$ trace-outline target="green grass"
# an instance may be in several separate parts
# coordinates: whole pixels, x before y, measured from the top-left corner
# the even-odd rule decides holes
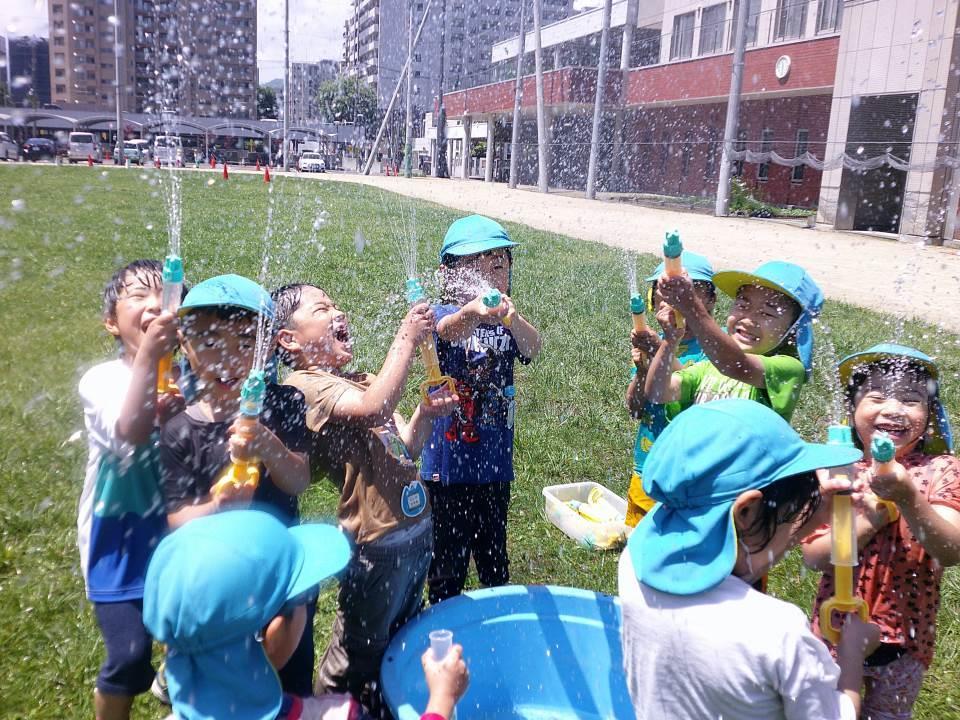
[[[117,266],[138,257],[162,257],[167,244],[163,193],[154,171],[65,168],[0,167],[0,399],[0,718],[90,717],[92,687],[102,655],[98,633],[83,590],[75,544],[75,521],[86,451],[83,439],[72,439],[83,423],[75,386],[84,370],[114,351],[99,322],[101,288]],[[515,486],[509,528],[513,581],[521,583],[556,583],[615,593],[617,554],[586,551],[566,539],[543,518],[541,488],[554,483],[594,479],[625,495],[630,469],[634,428],[622,405],[629,361],[627,296],[622,256],[611,248],[508,224],[520,247],[515,253],[514,296],[522,312],[542,330],[545,350],[536,363],[520,370]],[[276,179],[270,196],[260,177],[235,174],[224,184],[217,175],[184,175],[183,254],[191,282],[226,270],[257,277],[264,248],[268,198],[272,198],[274,223],[267,245],[272,256],[271,283],[305,278],[326,288],[349,314],[358,338],[358,365],[376,370],[404,309],[400,296],[403,273],[392,242],[415,207],[422,271],[433,268],[442,234],[458,213],[352,184]],[[928,720],[960,717],[960,572],[951,568],[944,579],[937,658],[925,684],[916,716]],[[895,336],[896,319],[828,301],[818,337],[828,329],[839,356]],[[899,338],[937,356],[942,364],[947,404],[954,418],[960,409],[960,338],[933,327],[908,323]],[[804,394],[794,424],[809,439],[822,438],[832,405],[826,379],[820,374]],[[773,572],[772,592],[809,608],[817,581],[792,555]],[[327,483],[311,487],[303,503],[305,516],[330,517],[337,497]],[[336,600],[332,591],[323,595],[316,631],[322,649]],[[137,701],[137,717],[162,718],[164,710],[148,696]],[[330,213],[314,244],[309,238],[318,206]],[[651,271],[657,258],[640,257],[641,273]],[[358,253],[355,237],[359,229],[370,243]]]

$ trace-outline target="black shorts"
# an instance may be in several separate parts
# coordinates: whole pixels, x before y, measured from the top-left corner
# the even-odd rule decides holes
[[[96,687],[99,692],[112,695],[133,696],[146,692],[151,686],[155,673],[151,663],[152,639],[143,623],[143,603],[140,599],[117,602],[94,602],[94,610],[106,650],[106,657],[97,678]]]

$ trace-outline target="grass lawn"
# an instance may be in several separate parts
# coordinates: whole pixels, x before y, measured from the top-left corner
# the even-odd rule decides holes
[[[83,371],[113,354],[113,347],[100,323],[100,290],[116,268],[134,258],[164,256],[167,240],[163,189],[154,170],[0,167],[0,396],[0,718],[92,717],[91,692],[101,658],[101,645],[89,603],[85,599],[75,543],[75,521],[86,453],[77,384]],[[520,583],[555,583],[615,593],[617,554],[586,551],[567,540],[543,518],[541,488],[555,483],[594,479],[625,495],[631,464],[634,427],[621,401],[629,371],[627,290],[622,255],[610,248],[509,224],[507,229],[522,246],[515,251],[514,296],[519,308],[544,333],[544,352],[536,363],[520,370],[515,482],[509,527],[513,581]],[[357,338],[358,367],[377,370],[403,311],[403,273],[393,242],[416,222],[422,273],[435,267],[437,248],[456,212],[354,185],[281,178],[268,187],[256,176],[183,174],[183,254],[189,282],[227,271],[257,277],[265,247],[271,256],[270,283],[306,279],[324,287],[349,315]],[[828,301],[817,337],[828,329],[839,356],[895,336],[940,358],[950,415],[960,417],[960,339],[937,328],[912,323],[901,328],[893,317]],[[920,697],[916,717],[930,720],[960,717],[960,572],[951,568],[944,579],[937,657]],[[808,439],[823,439],[832,404],[826,376],[822,371],[804,392],[794,423]],[[773,572],[771,591],[808,609],[818,580],[792,555]],[[331,517],[337,495],[326,482],[309,489],[302,505],[306,517]],[[333,591],[324,593],[315,632],[322,651],[335,603]],[[165,710],[149,696],[138,700],[136,717],[163,718]],[[658,259],[640,256],[641,278],[650,272]],[[687,238],[692,248],[710,254],[706,240]],[[325,225],[313,228],[319,210],[329,213]]]

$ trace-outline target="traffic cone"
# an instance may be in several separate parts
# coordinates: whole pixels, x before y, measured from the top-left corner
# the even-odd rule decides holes
[[[216,167],[216,157],[213,155],[211,155],[210,160],[210,165],[211,169],[215,169]]]
[[[160,158],[155,158],[154,165],[156,169],[160,169],[161,167],[161,163],[159,159]]]
[[[225,161],[223,164],[223,171],[222,175],[224,180],[228,180],[229,179],[227,162]]]
[[[92,167],[94,163],[93,164],[93,160],[92,155],[88,154],[87,161],[87,163],[88,167]]]
[[[256,170],[259,172],[261,169],[260,161],[259,160],[259,156],[257,156],[256,161]]]
[[[270,172],[269,170],[269,166],[265,166],[264,178],[264,182],[268,184],[271,180]]]

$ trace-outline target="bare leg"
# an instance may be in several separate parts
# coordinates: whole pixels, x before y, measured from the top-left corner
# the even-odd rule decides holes
[[[96,689],[94,694],[95,702],[95,712],[96,720],[129,720],[131,708],[134,700],[133,696],[117,695],[103,693]]]

